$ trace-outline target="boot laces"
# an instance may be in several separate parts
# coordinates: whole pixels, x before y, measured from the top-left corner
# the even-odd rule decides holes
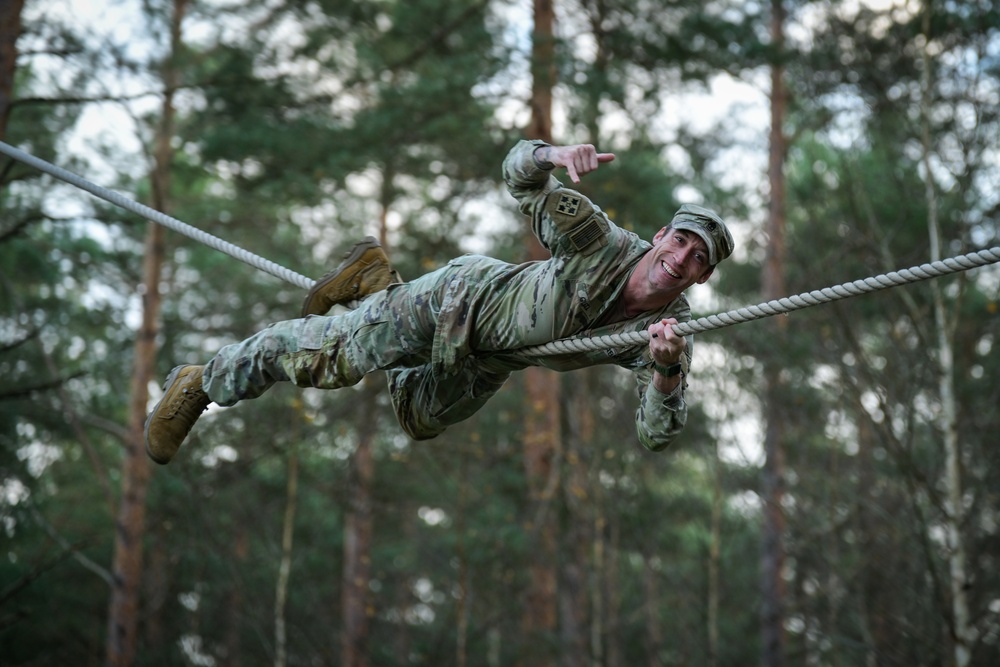
[[[203,390],[186,387],[180,390],[181,395],[174,403],[174,408],[170,417],[178,417],[193,424],[203,412],[207,409],[209,401],[207,396]]]

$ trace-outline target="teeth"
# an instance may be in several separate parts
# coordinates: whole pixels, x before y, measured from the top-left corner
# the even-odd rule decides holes
[[[665,262],[661,261],[661,266],[665,272],[666,272],[671,276],[675,278],[680,278],[680,275],[671,269]]]

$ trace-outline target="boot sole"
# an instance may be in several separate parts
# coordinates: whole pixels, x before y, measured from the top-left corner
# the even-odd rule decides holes
[[[348,266],[358,261],[367,251],[381,247],[381,245],[373,236],[368,236],[363,239],[354,246],[345,256],[339,265],[334,269],[327,273],[318,280],[310,290],[302,305],[301,316],[305,316],[310,302],[317,292],[325,287],[342,272]]]
[[[167,395],[169,389],[176,380],[181,371],[187,365],[177,365],[168,375],[163,386],[164,392],[162,396],[148,416],[144,424],[144,436],[145,448],[147,455],[151,460],[160,465],[165,465],[169,463],[172,458],[162,459],[155,456],[150,449],[149,436],[149,427],[154,414],[156,414],[162,402]]]

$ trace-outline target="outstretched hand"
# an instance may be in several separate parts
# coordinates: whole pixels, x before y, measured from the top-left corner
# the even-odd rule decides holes
[[[556,167],[565,167],[569,176],[573,183],[579,183],[582,176],[596,170],[600,164],[613,161],[615,157],[613,153],[599,153],[592,144],[580,144],[568,146],[546,146],[538,149],[537,155],[540,160],[552,163]]]

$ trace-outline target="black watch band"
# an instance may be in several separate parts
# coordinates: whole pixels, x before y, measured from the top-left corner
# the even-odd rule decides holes
[[[682,365],[680,362],[676,362],[667,366],[658,365],[655,361],[652,366],[656,372],[665,377],[672,377],[681,374],[682,370]]]

